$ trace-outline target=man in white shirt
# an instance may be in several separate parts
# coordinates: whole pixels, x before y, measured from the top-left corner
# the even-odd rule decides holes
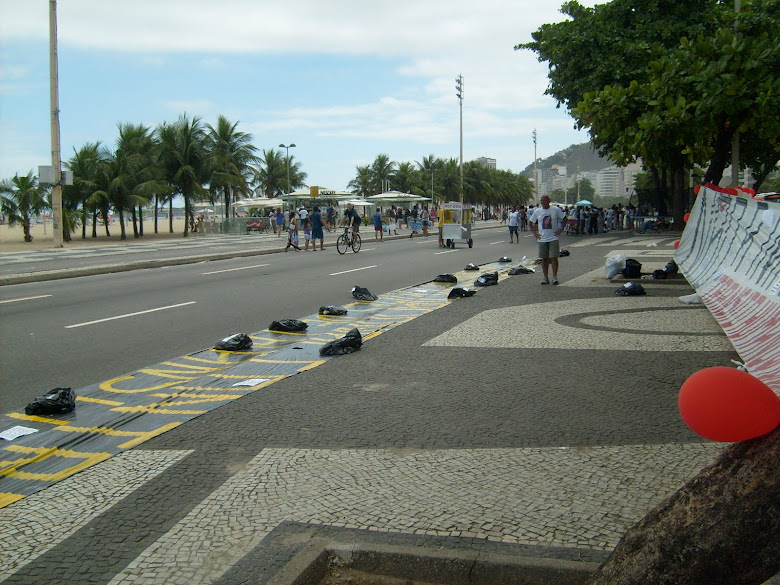
[[[548,276],[549,267],[552,263],[552,284],[557,285],[558,260],[560,252],[559,238],[566,215],[560,207],[550,205],[551,200],[548,195],[543,195],[540,200],[542,206],[536,207],[530,219],[531,229],[534,236],[539,242],[539,255],[542,259],[542,267],[544,275],[544,279],[541,284],[546,285],[550,283]]]
[[[513,206],[508,216],[509,222],[510,243],[512,243],[516,240],[519,244],[518,224],[519,225],[519,214],[518,210]]]

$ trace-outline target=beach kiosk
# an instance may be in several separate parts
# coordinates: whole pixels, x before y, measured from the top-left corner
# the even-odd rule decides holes
[[[457,241],[468,243],[469,248],[473,248],[473,242],[471,234],[472,224],[472,207],[470,203],[447,202],[442,204],[441,208],[442,220],[442,238],[446,247],[454,248]]]

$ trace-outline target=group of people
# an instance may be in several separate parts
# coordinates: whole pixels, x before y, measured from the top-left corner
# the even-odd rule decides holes
[[[638,210],[632,205],[625,206],[621,203],[607,208],[599,208],[595,206],[581,206],[571,209],[567,209],[568,221],[567,226],[569,233],[582,235],[589,234],[605,233],[609,231],[616,231],[626,229],[630,230],[634,229]]]
[[[308,251],[311,243],[311,251],[317,251],[317,241],[319,240],[320,250],[324,250],[324,230],[327,229],[328,221],[327,215],[323,216],[319,206],[314,206],[311,212],[302,206],[298,211],[291,211],[287,214],[282,213],[281,209],[277,209],[273,219],[280,235],[287,220],[287,241],[285,253],[292,247],[295,251],[300,251],[299,228],[303,233],[305,244],[304,250]]]

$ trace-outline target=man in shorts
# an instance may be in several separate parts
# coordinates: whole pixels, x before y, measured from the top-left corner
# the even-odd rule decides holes
[[[551,200],[548,195],[543,195],[540,200],[541,206],[536,207],[530,219],[530,226],[534,236],[539,242],[539,256],[542,260],[542,266],[544,278],[541,284],[545,285],[549,284],[548,271],[550,264],[552,264],[552,285],[559,285],[557,277],[560,247],[559,238],[566,215],[560,207],[550,205]]]
[[[509,220],[510,243],[512,243],[516,240],[517,243],[519,243],[518,225],[519,223],[519,212],[513,206],[508,216]]]

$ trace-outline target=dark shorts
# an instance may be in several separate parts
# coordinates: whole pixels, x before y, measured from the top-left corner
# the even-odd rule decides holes
[[[509,226],[509,233],[512,234],[517,234],[518,232],[518,227],[516,226]]]
[[[549,242],[539,242],[539,258],[559,258],[559,240]]]
[[[312,238],[316,240],[316,239],[320,239],[320,240],[324,239],[323,230],[320,226],[319,228],[312,228]]]

